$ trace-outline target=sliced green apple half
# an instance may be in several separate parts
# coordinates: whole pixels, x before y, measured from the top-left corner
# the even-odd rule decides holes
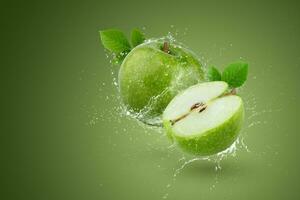
[[[184,150],[191,153],[199,155],[211,155],[222,151],[229,147],[237,138],[237,137],[242,125],[244,116],[244,109],[242,100],[240,97],[228,92],[228,86],[226,82],[217,81],[211,82],[201,83],[190,87],[176,96],[167,106],[163,114],[163,120],[164,126],[169,137],[176,142]]]

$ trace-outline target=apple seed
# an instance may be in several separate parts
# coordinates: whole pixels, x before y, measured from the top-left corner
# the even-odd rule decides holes
[[[177,122],[183,119],[188,116],[191,112],[192,111],[196,109],[198,110],[198,113],[200,113],[206,109],[207,107],[208,106],[201,102],[199,103],[195,103],[195,104],[191,106],[190,110],[191,111],[181,116],[174,120],[170,120],[171,124],[172,125],[173,125]]]

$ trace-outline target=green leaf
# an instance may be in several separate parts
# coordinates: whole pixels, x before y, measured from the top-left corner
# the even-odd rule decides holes
[[[248,65],[247,63],[239,62],[237,63],[230,64],[228,67],[227,66],[223,72],[222,77],[222,81],[224,81],[228,83],[230,87],[235,88],[242,86],[245,81],[246,81],[248,72]]]
[[[213,66],[209,68],[207,72],[207,77],[209,81],[220,81],[221,79],[221,74],[218,70],[218,69]]]
[[[141,44],[145,41],[145,37],[143,33],[139,30],[137,29],[133,29],[131,35],[131,43],[133,47],[137,46],[137,45]]]
[[[110,51],[114,53],[118,54],[122,52],[130,51],[131,47],[124,33],[119,30],[115,29],[110,29],[108,30],[100,31],[100,36],[103,46]]]

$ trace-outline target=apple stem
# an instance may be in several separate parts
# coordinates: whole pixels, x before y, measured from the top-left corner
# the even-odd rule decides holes
[[[165,41],[163,45],[163,50],[165,53],[169,53],[169,45],[167,41]]]

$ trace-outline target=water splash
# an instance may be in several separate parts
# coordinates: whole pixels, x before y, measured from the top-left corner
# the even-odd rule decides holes
[[[217,172],[221,172],[222,168],[221,161],[230,156],[236,157],[238,150],[243,149],[249,152],[251,152],[245,143],[245,139],[248,130],[259,125],[265,124],[268,122],[264,120],[258,120],[255,118],[274,112],[272,109],[266,109],[257,111],[258,101],[255,94],[251,93],[243,94],[245,88],[241,88],[240,91],[245,101],[245,109],[247,114],[246,119],[249,123],[244,129],[237,140],[227,149],[215,155],[203,157],[189,156],[182,154],[180,154],[177,164],[179,165],[174,170],[172,181],[165,186],[166,193],[161,197],[166,200],[169,196],[169,191],[179,175],[190,165],[196,162],[210,162],[214,163],[214,170],[216,173],[214,181],[210,188],[211,190],[215,189],[218,182]],[[168,88],[158,95],[152,98],[149,102],[147,106],[138,113],[134,112],[119,102],[122,102],[119,94],[118,73],[118,68],[114,64],[113,55],[109,54],[105,54],[109,60],[110,58],[111,68],[112,85],[114,89],[113,94],[101,96],[101,100],[110,102],[114,102],[117,106],[110,108],[100,110],[93,106],[89,109],[88,113],[90,120],[87,124],[90,126],[94,126],[100,120],[109,120],[121,121],[120,119],[125,118],[136,121],[137,126],[141,127],[146,134],[150,134],[156,131],[159,135],[158,139],[166,137],[165,136],[163,129],[158,127],[148,126],[141,122],[140,119],[146,115],[152,107],[158,100],[161,97],[167,92]],[[179,32],[172,24],[171,27],[171,31],[164,37],[156,39],[151,38],[146,40],[145,43],[149,43],[160,40],[167,40],[178,43],[179,48],[183,47],[189,49],[188,47],[183,44],[176,41],[175,37],[178,38]],[[197,57],[204,66],[204,70],[211,63],[211,59],[207,59],[202,53]],[[162,147],[167,156],[176,151],[176,143],[166,147]],[[219,49],[219,57],[223,56],[226,51],[234,46],[231,42],[228,47],[223,47]],[[99,91],[103,91],[105,87],[110,87],[110,85],[106,83],[99,83]],[[155,146],[155,143],[147,143],[149,149],[154,148],[160,148]],[[159,123],[161,119],[156,117],[152,123]],[[123,130],[114,130],[116,131],[127,132],[126,126]],[[260,78],[256,76],[252,76],[253,81]],[[188,29],[185,29],[183,35],[187,34]],[[128,140],[135,140],[130,135]],[[240,59],[244,59],[242,56]],[[157,166],[161,168],[161,165]]]
[[[243,135],[242,133],[237,139],[230,147],[225,150],[214,155],[208,156],[197,156],[185,155],[183,154],[181,158],[178,159],[178,165],[180,166],[175,169],[172,177],[171,182],[167,183],[166,187],[165,188],[165,193],[164,193],[162,198],[164,199],[168,198],[171,187],[176,183],[177,178],[184,170],[186,168],[190,165],[196,162],[210,162],[214,164],[214,170],[215,172],[214,181],[210,187],[208,188],[211,190],[215,189],[219,181],[218,180],[218,174],[222,169],[222,167],[221,162],[228,157],[236,157],[238,149],[246,149],[247,152],[250,152],[249,148],[245,145]],[[172,146],[168,148],[176,148],[173,144]]]
[[[163,138],[164,135],[162,130],[163,129],[151,126],[148,126],[141,122],[141,119],[145,117],[151,109],[156,103],[161,98],[170,90],[173,88],[167,88],[160,94],[156,96],[152,97],[147,106],[139,112],[137,113],[132,110],[128,109],[122,102],[121,98],[119,94],[118,73],[119,68],[115,66],[113,60],[115,55],[108,54],[106,51],[107,58],[109,58],[111,65],[111,73],[112,81],[111,85],[114,87],[114,92],[109,94],[105,96],[101,95],[100,99],[108,102],[112,102],[116,106],[105,109],[99,110],[94,106],[88,111],[88,115],[90,119],[87,125],[94,126],[99,120],[110,120],[121,121],[120,119],[125,117],[126,118],[135,120],[140,127],[142,127],[145,132],[150,133],[147,130],[155,131],[160,133]],[[184,47],[188,49],[189,48],[175,40],[176,33],[174,37],[174,27],[175,26],[171,25],[171,31],[165,36],[157,39],[151,38],[145,41],[145,43],[150,43],[155,41],[168,40],[176,43],[178,47]],[[161,123],[161,117],[155,117],[157,118],[147,119],[153,124],[157,124]],[[253,110],[252,116],[259,115],[255,111],[256,102],[254,102],[254,106],[246,106],[246,109]],[[106,87],[110,87],[110,85],[105,83],[101,83],[98,91],[102,91]],[[206,67],[206,64],[204,56],[196,56],[202,64],[203,62]],[[228,149],[228,153],[233,153],[234,145]],[[253,122],[253,124],[249,124],[248,127],[256,125],[263,122]],[[225,153],[222,153],[217,156],[223,158]],[[168,151],[173,149],[168,147]],[[187,165],[192,162],[189,162],[184,165]],[[186,31],[189,29],[185,29],[185,33]],[[249,117],[250,119],[253,117]]]
[[[228,148],[223,151],[218,153],[214,155],[208,156],[195,156],[192,158],[188,158],[188,159],[184,156],[178,160],[180,161],[178,162],[183,162],[180,167],[175,170],[173,177],[177,177],[183,169],[187,167],[190,164],[197,161],[207,161],[212,162],[216,165],[215,167],[216,171],[222,169],[221,165],[221,161],[229,156],[231,156],[235,157],[237,152],[238,148],[243,147],[244,147],[244,143],[242,143],[240,142],[242,137],[240,135],[237,140]],[[238,145],[241,144],[243,145]]]
[[[167,88],[160,94],[154,97],[152,97],[147,106],[138,113],[134,112],[135,111],[129,109],[124,105],[119,102],[122,102],[121,98],[119,94],[118,73],[119,68],[115,66],[113,60],[115,55],[110,54],[106,51],[106,56],[109,60],[111,64],[111,73],[112,81],[111,85],[113,86],[114,90],[113,95],[110,91],[110,94],[105,96],[101,95],[100,100],[110,102],[116,106],[100,110],[93,106],[90,108],[84,108],[87,110],[88,116],[90,119],[87,124],[90,126],[94,126],[98,121],[109,120],[121,121],[117,118],[124,118],[132,119],[136,121],[138,125],[144,129],[153,130],[161,133],[162,129],[155,127],[147,126],[140,122],[142,118],[146,116],[151,109],[156,103],[161,98],[172,88]],[[174,25],[171,25],[171,31],[165,36],[157,39],[151,38],[146,40],[145,43],[150,43],[155,41],[168,40],[176,43],[180,47],[184,47],[188,49],[185,45],[179,42],[175,38],[175,36],[178,36],[179,32]],[[256,116],[264,113],[268,111],[261,111],[261,113],[256,113],[256,100],[254,95],[252,100],[247,101],[246,104],[253,104],[250,106],[246,105],[246,110],[251,112],[251,114],[248,118],[248,121]],[[161,123],[161,117],[150,119],[150,123],[157,124]],[[248,125],[248,128],[266,122],[262,121],[254,121]],[[202,63],[206,66],[208,65],[204,56],[196,56],[200,61]],[[102,92],[103,88],[111,86],[103,82],[100,85],[98,90]],[[184,36],[188,30],[187,27],[184,31]],[[229,47],[233,47],[232,43],[230,43]],[[222,157],[223,153],[218,156]],[[232,153],[235,151],[230,151],[228,152]],[[175,34],[173,33],[175,29]],[[171,148],[167,148],[170,150]]]

